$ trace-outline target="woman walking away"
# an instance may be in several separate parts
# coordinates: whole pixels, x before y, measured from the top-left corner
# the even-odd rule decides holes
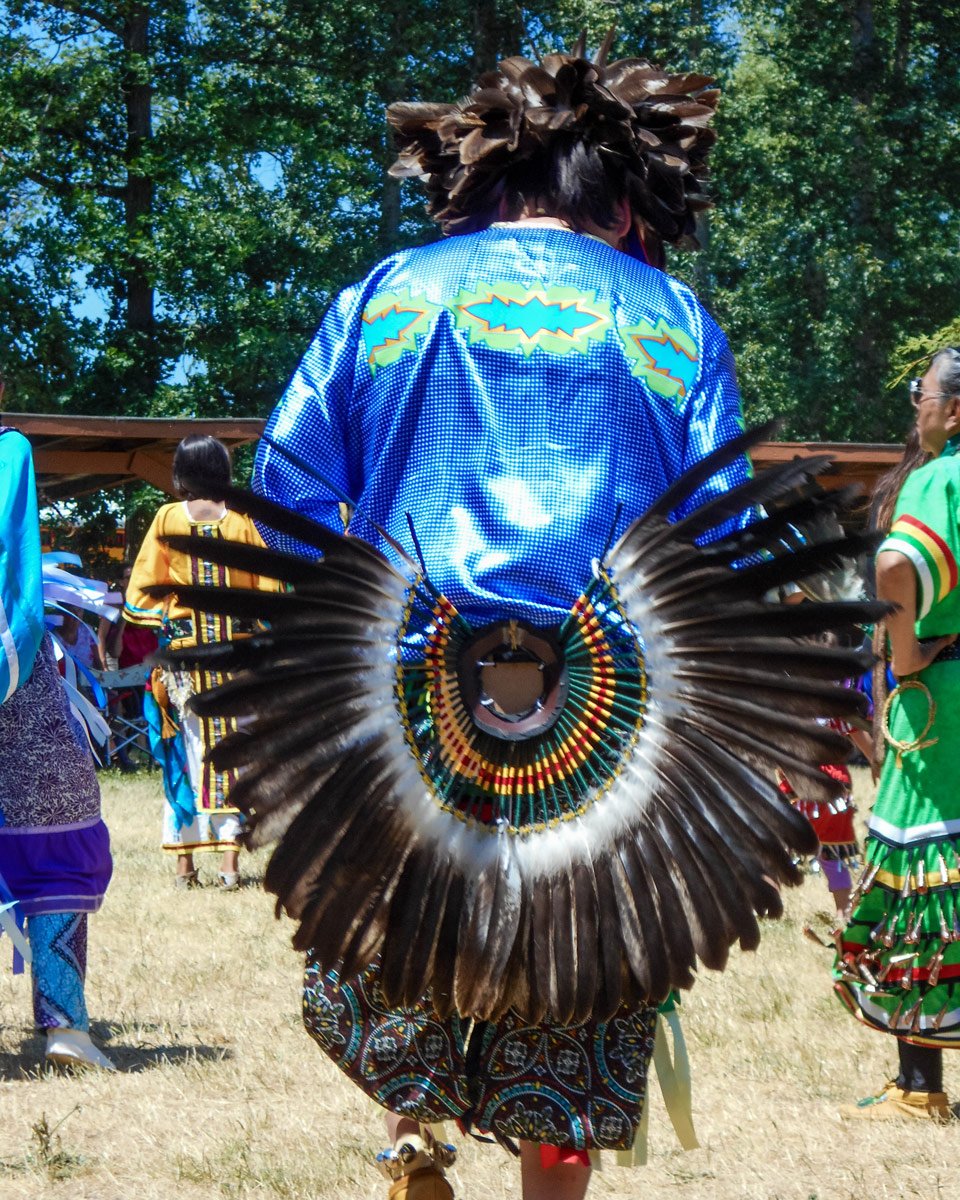
[[[158,628],[162,647],[202,646],[241,636],[253,626],[232,618],[197,611],[178,603],[177,587],[197,584],[276,590],[276,583],[248,573],[214,565],[204,558],[204,548],[213,538],[264,545],[251,519],[226,510],[217,486],[229,487],[232,475],[229,453],[223,444],[209,435],[190,435],[179,444],[173,462],[173,490],[181,499],[160,507],[144,539],[132,570],[122,617],[131,624]],[[178,786],[166,770],[162,849],[177,856],[176,885],[181,888],[200,886],[194,853],[221,853],[219,887],[225,891],[239,888],[238,855],[242,817],[229,801],[234,772],[219,772],[206,759],[206,753],[237,726],[227,718],[199,718],[188,709],[189,699],[223,682],[217,671],[161,671],[158,667],[151,676],[151,693],[162,711],[166,727],[180,726],[190,787]],[[164,540],[180,534],[192,539],[189,551],[173,548]],[[190,490],[186,481],[204,479],[203,495]]]

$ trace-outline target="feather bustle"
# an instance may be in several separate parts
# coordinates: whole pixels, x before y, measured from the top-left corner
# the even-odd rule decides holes
[[[382,952],[384,993],[406,1005],[430,989],[437,1012],[492,1020],[512,1003],[525,1020],[611,1015],[621,1000],[658,997],[693,980],[697,962],[722,969],[731,943],[756,944],[758,913],[777,913],[782,903],[773,884],[797,881],[791,854],[807,853],[816,840],[801,815],[780,799],[770,779],[779,765],[812,796],[832,797],[840,789],[815,764],[840,755],[842,741],[812,718],[855,714],[859,708],[835,682],[862,668],[866,655],[800,644],[797,639],[874,614],[878,606],[839,604],[784,608],[766,603],[759,591],[773,581],[828,568],[865,542],[810,534],[807,547],[789,546],[781,512],[797,513],[801,536],[837,499],[798,493],[774,516],[699,548],[692,539],[731,514],[738,501],[728,495],[671,526],[666,519],[709,477],[749,448],[749,434],[698,466],[627,530],[607,559],[624,610],[645,636],[659,639],[651,694],[636,746],[603,800],[625,815],[605,847],[592,842],[592,807],[602,801],[588,798],[576,851],[529,858],[522,843],[485,866],[437,853],[412,818],[431,786],[398,754],[396,632],[409,582],[372,548],[357,550],[330,530],[315,534],[325,558],[299,566],[255,548],[222,551],[224,562],[297,574],[292,593],[185,590],[195,608],[269,620],[272,626],[233,646],[179,651],[164,660],[233,674],[224,686],[197,701],[200,711],[244,718],[243,731],[219,743],[213,762],[243,769],[234,794],[251,815],[249,842],[282,831],[265,883],[300,924],[294,944],[314,947],[322,964],[358,971],[367,956]],[[778,475],[740,494],[776,497],[780,488],[806,489],[807,467],[787,463]],[[764,549],[777,556],[774,563],[732,572],[729,564]],[[548,87],[546,80],[520,72],[517,87]],[[565,74],[556,87],[579,86]],[[295,519],[284,532],[306,531]]]

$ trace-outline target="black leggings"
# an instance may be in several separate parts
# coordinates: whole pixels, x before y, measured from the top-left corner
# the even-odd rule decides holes
[[[900,1070],[896,1083],[902,1090],[935,1093],[942,1092],[942,1050],[935,1048],[918,1046],[898,1039],[899,1062]]]

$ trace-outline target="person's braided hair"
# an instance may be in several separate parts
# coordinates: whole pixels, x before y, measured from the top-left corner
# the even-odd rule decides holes
[[[390,172],[397,177],[422,177],[428,192],[428,211],[449,234],[474,232],[499,219],[514,220],[535,200],[539,211],[570,221],[576,228],[586,218],[602,228],[612,228],[621,199],[665,242],[695,247],[695,214],[711,204],[703,191],[707,155],[717,136],[709,127],[719,96],[709,77],[696,74],[670,74],[638,58],[607,63],[612,30],[592,62],[583,57],[583,38],[570,54],[551,54],[538,63],[522,57],[508,58],[478,80],[467,97],[458,103],[396,103],[386,109],[399,155]]]

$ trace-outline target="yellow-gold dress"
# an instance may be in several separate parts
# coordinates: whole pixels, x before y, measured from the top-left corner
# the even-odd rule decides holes
[[[163,505],[156,514],[134,563],[123,611],[124,618],[132,624],[157,627],[162,647],[177,648],[220,642],[253,631],[248,622],[192,609],[178,602],[177,587],[199,585],[276,590],[277,582],[212,564],[204,558],[203,549],[206,539],[223,538],[255,545],[264,545],[252,519],[226,509],[220,520],[194,520],[190,515],[185,501]],[[187,768],[194,799],[193,817],[168,794],[164,812],[162,849],[178,854],[235,849],[242,824],[241,814],[228,802],[234,772],[217,772],[205,757],[210,748],[237,727],[233,720],[221,717],[199,718],[185,707],[191,695],[203,693],[222,682],[222,674],[209,671],[172,671],[155,669],[149,686],[161,709],[165,707],[182,734]],[[197,540],[196,554],[187,554],[173,549],[160,540],[169,535],[189,535]],[[161,599],[147,594],[146,587],[170,583],[171,591]]]

